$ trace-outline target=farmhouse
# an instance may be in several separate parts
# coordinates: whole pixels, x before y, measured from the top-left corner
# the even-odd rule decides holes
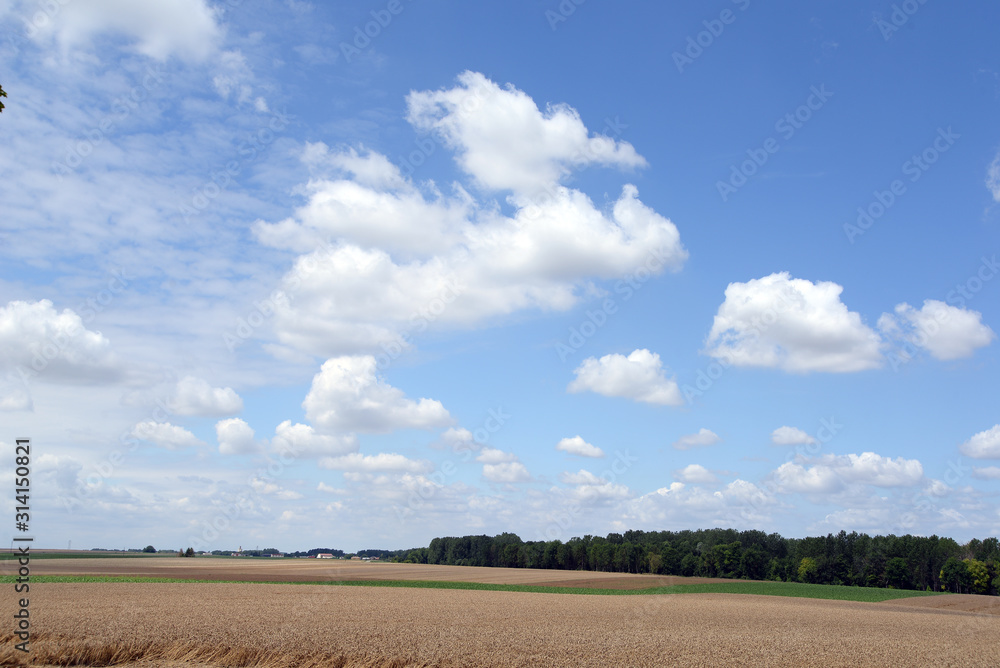
[[[322,559],[332,559],[333,557],[332,553],[318,553],[315,558]]]

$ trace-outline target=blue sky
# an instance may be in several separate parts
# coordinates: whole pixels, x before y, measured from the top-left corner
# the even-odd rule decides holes
[[[996,399],[1000,224],[1000,56],[994,46],[1000,9],[977,3],[713,3],[374,3],[248,2],[75,0],[55,3],[1,1],[0,83],[9,96],[1,118],[0,441],[33,438],[32,529],[46,547],[128,546],[400,548],[426,544],[433,536],[511,531],[534,541],[633,529],[755,528],[795,537],[849,530],[982,537],[1000,532],[1000,419]]]

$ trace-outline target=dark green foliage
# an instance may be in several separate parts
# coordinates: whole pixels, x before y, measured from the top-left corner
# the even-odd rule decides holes
[[[758,531],[736,531],[728,528],[691,531],[630,531],[600,536],[574,537],[567,541],[523,541],[515,534],[434,538],[428,547],[379,553],[383,559],[415,563],[618,572],[710,577],[925,591],[986,592],[996,595],[1000,586],[1000,547],[996,538],[974,540],[963,546],[950,538],[909,536],[873,536],[843,531],[825,536],[791,539]],[[967,564],[973,563],[974,577]]]

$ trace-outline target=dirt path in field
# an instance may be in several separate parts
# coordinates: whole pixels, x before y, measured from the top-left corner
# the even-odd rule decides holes
[[[218,580],[316,582],[339,580],[422,580],[579,587],[593,587],[617,589],[637,589],[676,584],[690,584],[727,581],[719,579],[577,571],[449,566],[417,564],[376,563],[311,559],[116,558],[96,559],[49,559],[33,561],[31,566],[33,575],[101,575]],[[15,572],[10,562],[2,562],[1,573]]]
[[[89,666],[114,657],[124,666],[260,666],[270,668],[322,666],[684,666],[747,665],[786,666],[1000,666],[1000,619],[994,616],[893,605],[745,595],[583,596],[530,593],[294,585],[77,583],[40,585],[31,590],[34,665],[76,661]],[[0,647],[0,665],[8,665],[13,653],[9,633]]]

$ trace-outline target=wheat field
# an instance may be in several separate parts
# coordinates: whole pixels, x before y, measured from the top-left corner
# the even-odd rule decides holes
[[[51,665],[188,666],[260,666],[270,668],[301,666],[664,666],[755,665],[778,666],[1000,666],[1000,616],[938,609],[951,597],[934,597],[934,601],[906,599],[881,604],[721,594],[643,596],[589,596],[510,592],[342,587],[325,585],[85,583],[57,583],[32,587],[32,663],[24,663],[8,632],[4,639],[0,665]]]

